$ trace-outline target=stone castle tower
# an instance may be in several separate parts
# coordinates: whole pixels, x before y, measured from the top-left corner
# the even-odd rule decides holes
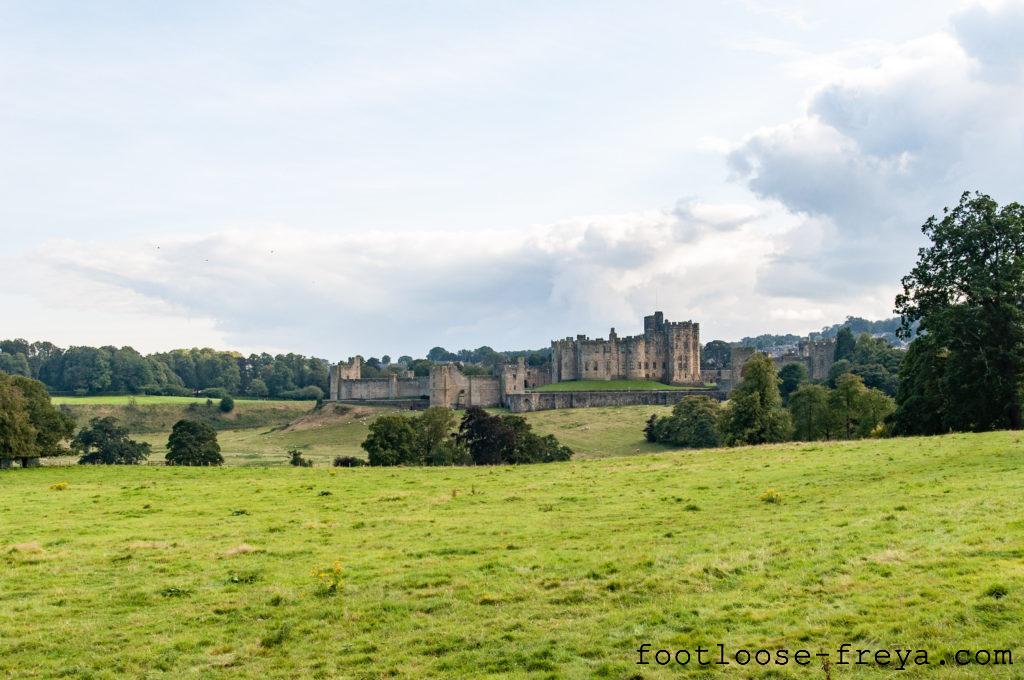
[[[571,380],[652,380],[675,385],[701,385],[699,324],[691,321],[681,322],[668,322],[661,311],[644,317],[644,334],[620,338],[612,327],[608,339],[590,339],[583,335],[552,341],[551,382],[561,382]]]

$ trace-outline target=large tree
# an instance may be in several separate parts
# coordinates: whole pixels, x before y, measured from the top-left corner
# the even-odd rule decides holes
[[[42,382],[21,376],[12,376],[9,381],[19,390],[24,398],[25,408],[31,423],[36,432],[36,454],[40,456],[54,456],[63,454],[62,443],[73,435],[75,422],[73,418],[53,406],[49,395]]]
[[[171,465],[198,466],[221,465],[223,461],[215,430],[207,423],[184,419],[179,421],[173,426],[167,445],[166,464]]]
[[[945,210],[942,219],[931,216],[921,229],[932,243],[919,251],[916,267],[902,279],[903,293],[897,296],[896,309],[902,320],[901,334],[908,337],[915,322],[920,322],[919,331],[930,336],[930,351],[943,354],[945,366],[941,390],[927,398],[944,400],[945,428],[978,431],[1002,428],[1022,428],[1021,389],[1024,382],[1024,206],[1014,202],[1000,208],[992,198],[980,193],[964,193],[957,207]],[[919,385],[929,385],[932,381],[906,373],[905,378]],[[930,368],[917,361],[914,368],[931,372]],[[905,391],[899,409],[909,406]]]
[[[779,388],[780,382],[773,361],[763,353],[755,353],[745,364],[742,370],[742,380],[732,392],[719,420],[719,429],[724,443],[728,445],[757,444],[786,441],[791,433],[792,425],[789,413],[783,406]]]
[[[134,441],[128,438],[128,429],[118,425],[114,417],[109,416],[101,418],[92,418],[88,426],[79,431],[72,441],[72,449],[80,454],[79,464],[104,464],[108,465],[125,464],[138,464],[147,458],[152,447],[147,443]]]
[[[0,373],[0,460],[38,457],[37,432],[30,420],[25,398],[9,376]]]

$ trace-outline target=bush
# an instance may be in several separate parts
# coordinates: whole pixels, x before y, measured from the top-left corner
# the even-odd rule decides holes
[[[332,465],[335,467],[358,467],[366,465],[366,461],[360,458],[352,456],[336,456],[333,461]]]
[[[280,399],[293,400],[306,400],[321,401],[325,395],[320,387],[312,385],[298,389],[283,391],[278,395]]]
[[[302,467],[312,467],[314,463],[312,460],[304,459],[300,451],[296,449],[291,449],[287,454],[289,457],[289,464],[293,466]]]
[[[210,399],[222,399],[229,396],[228,391],[223,388],[215,387],[203,389],[198,395]]]
[[[673,409],[672,415],[658,419],[653,424],[649,419],[645,434],[650,442],[653,435],[653,441],[688,448],[708,448],[721,445],[717,425],[721,410],[719,403],[712,398],[701,395],[685,396]]]
[[[219,403],[219,410],[224,413],[229,413],[233,410],[235,405],[233,400],[230,396],[222,397]]]
[[[469,465],[473,464],[473,460],[467,448],[463,445],[453,436],[450,436],[435,445],[426,456],[424,461],[426,465],[435,466],[444,466]]]

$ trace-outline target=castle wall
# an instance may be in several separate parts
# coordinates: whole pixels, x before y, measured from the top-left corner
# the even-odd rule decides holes
[[[332,399],[339,400],[378,400],[420,397],[427,395],[430,389],[429,378],[399,378],[393,375],[387,378],[374,379],[342,380],[338,383],[338,389],[332,392]]]
[[[717,390],[696,390],[692,391],[672,390],[648,390],[644,391],[591,391],[569,392],[533,392],[506,396],[506,405],[511,412],[517,413],[568,408],[607,407],[638,405],[655,405],[670,406],[680,402],[685,396],[700,395],[712,396],[717,399],[723,399],[725,394]]]

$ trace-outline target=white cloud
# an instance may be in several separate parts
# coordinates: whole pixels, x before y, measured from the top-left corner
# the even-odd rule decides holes
[[[1024,87],[1017,61],[1024,53],[1013,27],[1024,26],[1024,6],[1018,3],[995,8],[975,7],[954,18],[957,34],[937,34],[899,44],[851,50],[822,59],[831,65],[829,75],[808,100],[804,116],[753,133],[729,154],[730,169],[760,198],[778,202],[803,220],[759,273],[758,288],[762,293],[822,300],[850,299],[887,285],[894,292],[900,276],[910,268],[922,238],[918,228],[928,216],[957,201],[962,190],[983,190],[1002,201],[1014,200],[1024,178],[1024,142],[1020,126],[1024,109]]]

